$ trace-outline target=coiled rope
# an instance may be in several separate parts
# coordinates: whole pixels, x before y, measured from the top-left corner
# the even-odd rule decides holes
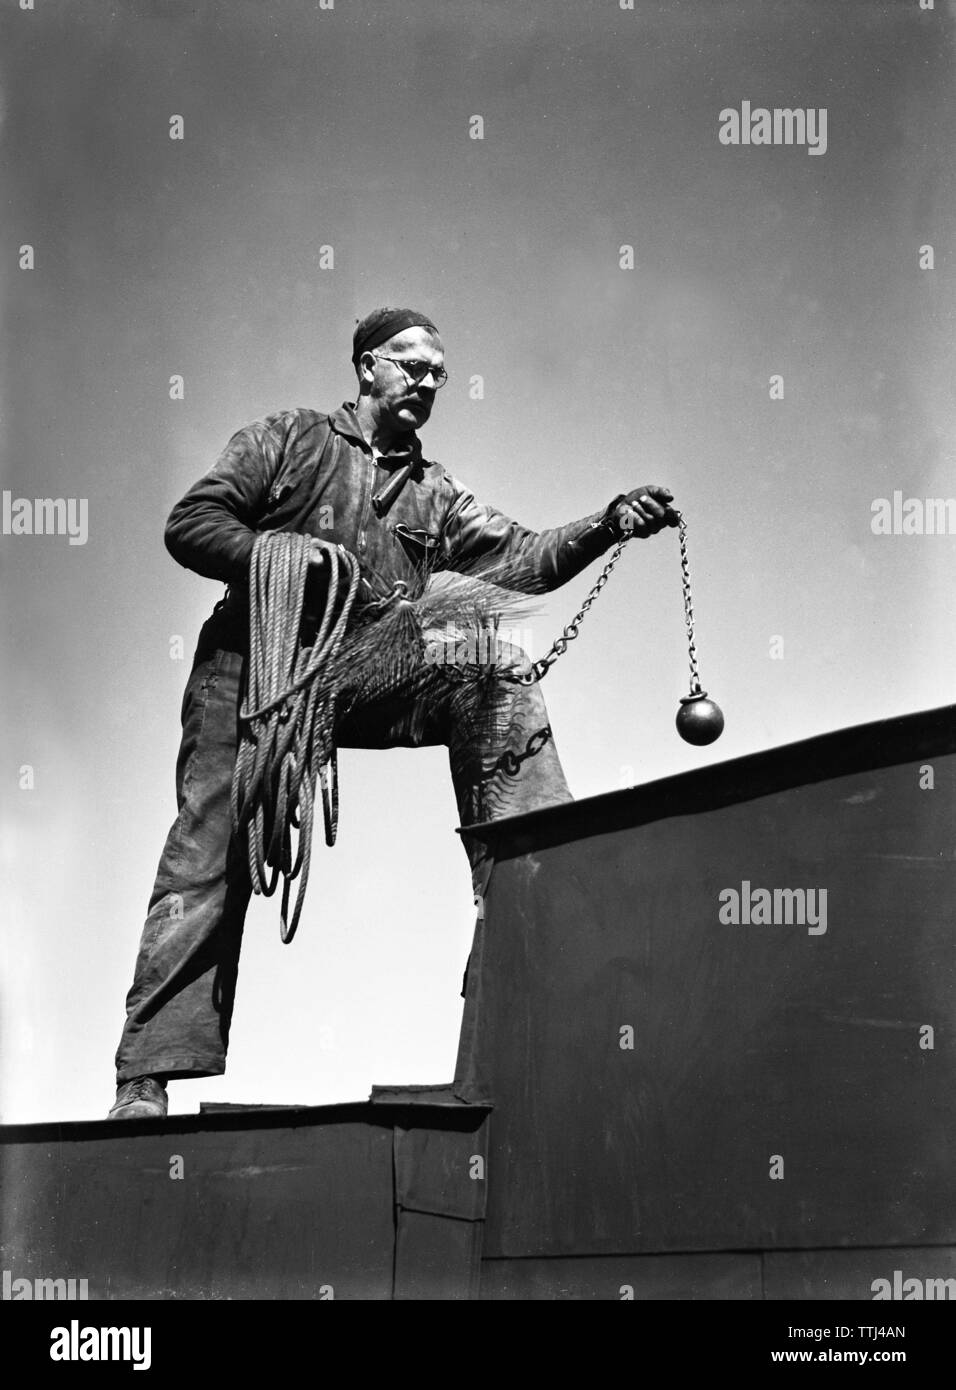
[[[232,826],[239,837],[246,834],[249,870],[253,892],[270,897],[283,877],[280,939],[290,943],[297,928],[309,877],[316,783],[321,778],[326,844],[335,843],[338,813],[337,765],[334,735],[336,689],[330,671],[351,614],[360,577],[357,559],[343,547],[295,533],[263,532],[256,539],[249,568],[250,642],[247,696],[239,712],[242,733],[231,789]],[[327,576],[327,595],[313,645],[301,646],[300,632],[310,560],[317,552]],[[291,921],[288,910],[292,881],[301,876]],[[292,830],[298,830],[294,859]]]

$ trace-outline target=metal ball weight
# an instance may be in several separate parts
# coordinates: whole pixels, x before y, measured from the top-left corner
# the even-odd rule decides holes
[[[702,691],[681,698],[680,707],[675,720],[677,730],[682,739],[695,746],[703,746],[714,742],[722,733],[724,726],[724,716],[718,705],[707,697],[706,692]]]

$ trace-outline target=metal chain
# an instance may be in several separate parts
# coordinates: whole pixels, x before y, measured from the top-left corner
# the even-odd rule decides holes
[[[556,660],[564,654],[570,641],[576,639],[583,619],[602,590],[631,537],[626,533],[617,544],[609,560],[575,616],[555,641],[545,656],[532,663],[530,669],[522,674],[502,673],[505,678],[527,686],[542,680]],[[690,695],[702,694],[694,635],[694,622],[689,565],[686,542],[686,522],[682,513],[677,510],[685,621],[687,634],[691,681]]]
[[[690,695],[703,693],[698,672],[697,653],[694,638],[694,617],[692,603],[690,575],[686,543],[686,523],[682,513],[676,512],[679,519],[679,535],[685,622],[687,632],[690,670]]]
[[[516,776],[520,770],[521,764],[526,760],[537,755],[552,737],[551,725],[547,725],[536,731],[528,738],[524,752],[516,753],[512,750],[506,750],[497,761],[492,773],[500,771],[510,776]]]
[[[548,652],[544,657],[532,663],[530,670],[510,678],[521,684],[530,685],[543,679],[553,664],[567,649],[569,642],[577,638],[580,625],[591,606],[606,584],[611,573],[621,556],[630,537],[626,535],[617,544],[609,560],[575,616],[565,627],[561,636],[555,640]]]

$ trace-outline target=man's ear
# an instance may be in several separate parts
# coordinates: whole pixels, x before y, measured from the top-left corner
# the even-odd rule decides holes
[[[376,359],[374,355],[371,351],[366,351],[361,354],[358,361],[358,378],[360,385],[364,383],[370,384],[375,368]]]
[[[366,358],[372,354],[362,353],[355,365],[356,374],[358,387],[360,392],[368,387],[367,375],[364,364]]]

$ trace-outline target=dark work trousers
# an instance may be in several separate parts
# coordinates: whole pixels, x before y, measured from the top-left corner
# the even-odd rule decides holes
[[[158,869],[127,1000],[127,1016],[116,1058],[118,1083],[140,1075],[175,1077],[214,1075],[224,1073],[245,913],[251,893],[245,850],[231,832],[230,789],[239,742],[238,708],[244,695],[245,659],[241,652],[211,645],[212,618],[203,629],[181,707],[182,737],[176,772],[178,815],[168,835]],[[476,717],[476,683],[455,678],[445,667],[423,665],[420,673],[388,697],[352,707],[335,728],[338,747],[447,746],[462,826],[572,800],[552,738],[532,756],[527,756],[529,738],[549,723],[540,688],[486,675],[480,702],[482,717]],[[464,837],[477,895],[483,891],[490,865],[480,840]],[[498,651],[499,668],[520,663],[524,654],[500,644]]]

